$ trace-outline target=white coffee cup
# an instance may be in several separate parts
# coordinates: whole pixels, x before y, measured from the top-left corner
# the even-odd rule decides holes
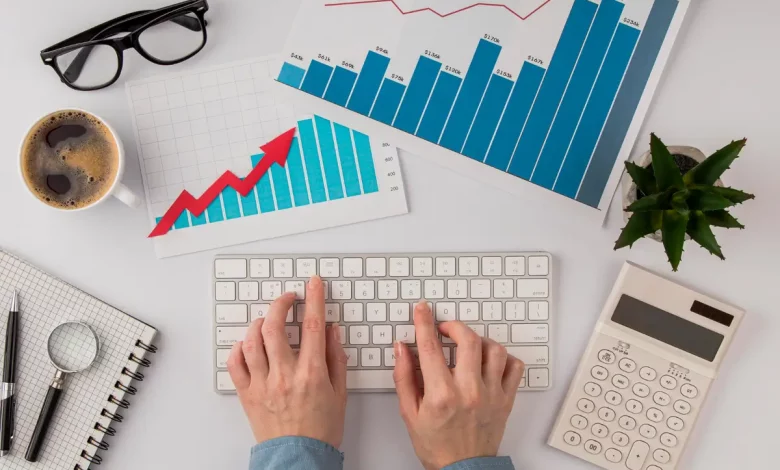
[[[23,184],[30,194],[34,198],[52,209],[73,212],[85,210],[96,206],[112,196],[116,198],[131,208],[136,208],[141,205],[142,199],[121,182],[124,173],[125,165],[125,154],[124,147],[120,138],[116,131],[101,117],[91,112],[76,108],[66,108],[52,112],[45,116],[35,121],[33,125],[29,127],[22,140],[19,149],[19,173]],[[24,176],[23,170],[24,146],[31,134],[35,131],[43,121],[55,115],[61,114],[63,112],[80,112],[92,117],[102,123],[109,131],[117,149],[117,156],[118,160],[114,177],[109,189],[101,198],[92,202],[91,204],[72,209],[66,209],[47,204],[34,194],[34,189],[29,186]]]

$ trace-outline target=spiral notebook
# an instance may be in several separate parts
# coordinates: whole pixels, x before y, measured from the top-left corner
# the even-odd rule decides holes
[[[85,470],[101,461],[100,452],[109,448],[105,438],[116,434],[111,423],[121,421],[123,411],[131,405],[127,398],[138,393],[133,383],[143,380],[142,370],[151,364],[147,356],[156,351],[153,341],[157,333],[156,329],[39,270],[7,252],[0,250],[0,355],[4,349],[6,322],[13,290],[18,290],[20,297],[20,340],[18,352],[16,396],[15,433],[11,454],[0,458],[0,468],[7,470],[37,469],[56,470]],[[97,361],[86,371],[68,376],[63,395],[37,463],[26,462],[24,455],[55,369],[49,362],[46,345],[47,336],[59,323],[72,320],[87,322],[100,337],[101,347]]]

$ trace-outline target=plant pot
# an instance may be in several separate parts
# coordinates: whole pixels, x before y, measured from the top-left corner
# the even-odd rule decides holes
[[[632,214],[624,210],[638,199],[638,189],[636,185],[627,173],[624,173],[621,184],[622,190],[622,198],[624,213],[624,221],[627,222]],[[702,151],[694,147],[682,146],[668,146],[669,150],[672,155],[676,156],[678,155],[692,159],[699,163],[708,158]],[[646,168],[650,166],[652,162],[651,152],[647,151],[633,163]],[[661,242],[662,240],[661,230],[645,237]],[[723,186],[722,180],[718,180],[714,186]],[[686,235],[686,240],[690,240],[690,236]],[[677,162],[679,168],[681,162]]]

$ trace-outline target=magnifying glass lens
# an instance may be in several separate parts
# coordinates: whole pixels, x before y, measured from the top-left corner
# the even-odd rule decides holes
[[[97,340],[93,332],[87,325],[80,323],[65,323],[57,327],[49,337],[48,346],[48,354],[56,367],[66,372],[77,372],[87,368],[95,358],[98,347]]]

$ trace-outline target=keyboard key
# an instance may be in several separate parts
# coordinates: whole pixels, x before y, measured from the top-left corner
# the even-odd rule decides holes
[[[544,256],[530,256],[528,259],[528,274],[531,276],[545,276],[549,274],[549,261],[548,257]]]
[[[387,321],[387,303],[368,303],[366,313],[366,320],[369,322],[383,322]]]
[[[325,312],[326,322],[332,323],[336,323],[340,321],[340,304],[336,303],[325,303]]]
[[[421,298],[422,282],[419,280],[401,280],[401,298],[407,300],[417,300]]]
[[[250,316],[251,322],[259,318],[265,318],[267,315],[270,308],[270,304],[251,304],[250,307]]]
[[[355,300],[374,300],[375,296],[374,289],[374,280],[361,280],[359,281],[354,281],[355,295]]]
[[[384,365],[387,367],[394,367],[395,365],[395,359],[396,359],[395,355],[394,348],[385,348],[384,351]]]
[[[218,279],[242,279],[247,277],[247,264],[245,259],[217,259],[215,262],[215,277]]]
[[[347,357],[347,367],[358,367],[358,349],[354,348],[344,348],[344,351]]]
[[[467,257],[463,256],[458,259],[458,272],[460,276],[466,277],[470,277],[479,276],[479,257]]]
[[[528,386],[531,388],[545,388],[549,386],[549,369],[545,368],[530,368],[526,374],[528,378]]]
[[[270,278],[270,259],[250,259],[249,263],[250,269],[250,278]]]
[[[366,258],[366,275],[369,277],[385,277],[387,273],[386,262],[386,258]]]
[[[273,259],[273,276],[277,278],[289,278],[294,277],[293,270],[293,259]]]
[[[501,257],[482,257],[482,276],[501,276],[503,271],[502,269],[503,265],[503,261]]]
[[[545,343],[549,341],[549,324],[514,324],[512,327],[512,343]]]
[[[231,346],[237,342],[241,341],[245,338],[248,327],[246,326],[237,326],[233,327],[216,327],[216,342],[217,346]]]
[[[218,301],[236,301],[236,287],[234,282],[215,282],[215,299]]]
[[[261,296],[262,300],[267,301],[271,301],[275,300],[282,295],[282,281],[261,281]]]
[[[358,278],[363,276],[363,262],[362,258],[344,258],[342,262],[343,266],[343,277],[348,278]]]
[[[456,308],[456,304],[453,302],[438,302],[435,306],[435,318],[437,322],[443,322],[454,321],[457,319]]]
[[[520,301],[518,302],[506,302],[506,312],[505,316],[508,321],[525,321],[525,302]]]
[[[447,280],[447,296],[452,299],[466,299],[467,297],[468,282],[465,280]]]
[[[508,354],[523,361],[527,366],[540,365],[545,365],[549,364],[549,350],[548,346],[506,346]]]
[[[232,381],[230,377],[229,372],[225,371],[218,371],[217,374],[217,389],[221,391],[235,391],[236,388]]]
[[[381,344],[383,345],[392,344],[393,340],[392,329],[392,325],[376,325],[372,327],[372,342],[375,344]]]
[[[306,294],[306,282],[298,280],[300,281],[285,281],[284,286],[285,292],[292,292],[296,294],[296,300],[305,300]]]
[[[363,348],[361,351],[361,365],[365,367],[377,367],[381,366],[381,350],[378,348]]]
[[[481,337],[485,337],[486,335],[485,333],[486,329],[484,324],[469,324],[465,326],[467,326],[479,336]]]
[[[340,344],[344,346],[347,342],[347,333],[346,326],[339,326],[339,334]]]
[[[246,304],[218,304],[216,307],[216,323],[246,323],[248,320],[248,312]]]
[[[533,301],[529,303],[529,313],[528,315],[529,321],[547,321],[549,318],[549,306],[548,302],[544,301]]]
[[[259,285],[257,281],[247,281],[243,282],[238,282],[238,297],[240,301],[255,301],[259,300]]]
[[[498,279],[494,281],[494,297],[498,299],[510,299],[514,297],[514,281],[510,279]]]
[[[491,288],[489,279],[475,279],[470,281],[471,297],[475,299],[489,299],[491,296]]]
[[[459,302],[459,320],[464,322],[473,321],[479,321],[479,302]]]
[[[549,281],[546,279],[517,279],[517,297],[522,298],[545,298],[549,296]]]
[[[416,342],[415,333],[415,329],[414,325],[396,325],[396,335],[395,340],[402,342],[412,344]]]
[[[353,345],[362,345],[369,344],[369,327],[366,325],[355,325],[349,327],[349,334],[350,336],[349,343]]]
[[[510,276],[521,276],[525,275],[525,257],[506,257],[504,261],[504,271],[505,275]]]
[[[483,302],[482,307],[482,317],[484,321],[500,321],[503,319],[502,304],[501,302]]]
[[[456,257],[436,257],[436,276],[441,277],[450,277],[456,275]]]
[[[408,277],[410,274],[410,263],[409,258],[390,258],[390,276],[397,277]]]
[[[291,346],[300,345],[300,327],[296,326],[286,326],[285,331],[288,338],[288,342]]]
[[[344,322],[350,323],[353,322],[363,322],[363,303],[343,303],[343,316]]]
[[[352,296],[352,281],[330,281],[331,289],[331,300],[351,300]]]
[[[316,259],[309,258],[296,259],[296,277],[308,279],[317,274],[317,263]]]
[[[424,280],[424,295],[426,299],[440,299],[444,298],[445,291],[444,288],[444,280]]]
[[[227,367],[227,362],[231,352],[231,349],[217,349],[216,354],[216,362],[217,368],[223,368],[223,369]]]
[[[398,299],[398,280],[381,280],[377,281],[378,295],[379,300],[394,300]]]
[[[630,470],[641,470],[648,455],[650,450],[649,445],[643,441],[635,441],[630,450],[626,462],[626,467]]]
[[[410,304],[406,303],[390,303],[390,311],[389,318],[391,322],[410,322]]]
[[[320,274],[321,278],[336,278],[340,276],[340,260],[337,258],[321,258],[319,262]]]
[[[412,259],[412,275],[416,277],[429,277],[433,275],[433,259],[426,257],[416,257]]]
[[[488,327],[488,337],[493,340],[500,344],[508,343],[509,341],[508,326],[504,324],[489,324]]]

